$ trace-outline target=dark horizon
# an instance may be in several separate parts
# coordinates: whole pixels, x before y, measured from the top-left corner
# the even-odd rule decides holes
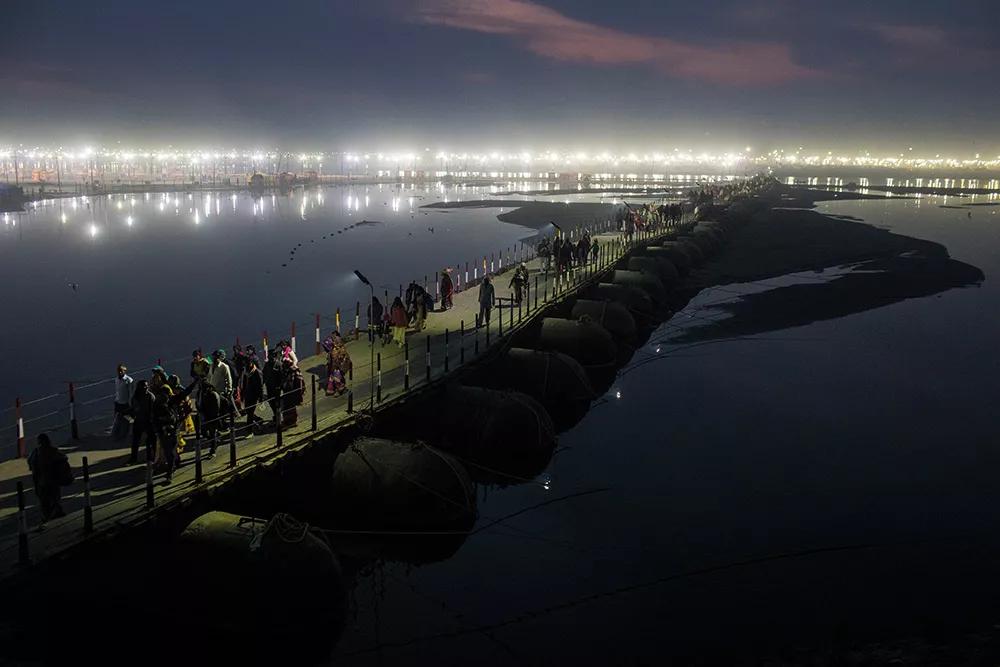
[[[988,29],[1000,18],[996,3],[969,1],[940,12],[935,3],[890,1],[876,7],[852,0],[834,7],[810,7],[808,14],[787,0],[714,0],[696,5],[633,3],[612,8],[597,2],[502,0],[378,0],[361,6],[305,0],[275,10],[265,3],[139,3],[111,0],[100,10],[60,0],[47,3],[16,2],[6,9],[7,38],[0,46],[0,144],[35,143],[74,145],[282,146],[364,150],[397,147],[601,150],[617,146],[733,150],[751,144],[759,151],[805,145],[853,153],[866,150],[894,153],[913,145],[915,153],[1000,154],[994,110],[1000,94],[984,83],[1000,61]]]

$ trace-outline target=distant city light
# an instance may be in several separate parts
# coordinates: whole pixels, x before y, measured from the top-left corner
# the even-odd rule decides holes
[[[315,149],[290,151],[207,147],[194,150],[87,146],[80,148],[0,145],[0,168],[9,182],[17,174],[23,183],[90,182],[118,184],[152,182],[241,182],[254,173],[275,174],[286,171],[300,176],[312,172],[318,177],[366,175],[381,178],[442,178],[448,176],[548,180],[565,176],[596,181],[617,179],[654,181],[671,179],[671,174],[687,173],[703,179],[711,174],[792,169],[829,168],[910,170],[1000,170],[1000,157],[975,153],[972,157],[929,152],[924,157],[912,145],[904,144],[898,152],[862,148],[848,154],[825,147],[819,149],[755,150],[748,143],[743,149],[720,152],[677,146],[622,151],[549,148],[541,152],[521,145],[517,150],[458,151],[400,148],[378,151],[339,150],[327,151]],[[158,205],[161,211],[172,200],[168,197]],[[124,198],[115,202],[116,209],[123,209]]]

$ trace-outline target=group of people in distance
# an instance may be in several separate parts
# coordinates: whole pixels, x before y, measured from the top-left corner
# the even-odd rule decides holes
[[[547,238],[542,239],[536,247],[536,252],[542,260],[542,270],[547,273],[551,272],[553,262],[557,273],[561,275],[575,266],[581,266],[585,264],[591,259],[596,260],[600,251],[599,240],[591,238],[589,232],[584,232],[580,239],[576,242],[557,234],[551,241]]]
[[[369,325],[368,335],[370,342],[381,339],[384,344],[395,343],[399,348],[404,346],[406,332],[411,325],[416,333],[425,329],[428,313],[435,311],[436,299],[423,286],[414,281],[407,286],[403,297],[395,297],[387,310],[378,297],[374,296],[367,310]],[[449,310],[453,304],[454,285],[449,270],[445,269],[442,273],[439,288],[441,299],[441,310]]]

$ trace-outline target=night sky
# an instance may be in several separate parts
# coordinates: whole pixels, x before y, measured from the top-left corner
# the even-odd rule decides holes
[[[633,0],[370,0],[366,1],[144,0],[9,0],[0,7],[0,143],[23,142],[201,146],[282,146],[291,149],[385,149],[428,146],[437,149],[604,149],[678,146],[706,150],[793,148],[800,144],[851,151],[862,149],[1000,153],[998,71],[1000,67],[1000,1],[866,0],[703,0],[696,2]]]

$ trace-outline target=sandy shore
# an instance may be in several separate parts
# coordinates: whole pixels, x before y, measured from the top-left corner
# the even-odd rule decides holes
[[[461,202],[437,202],[421,208],[445,209],[486,208],[511,208],[515,209],[497,216],[499,220],[537,230],[541,230],[550,225],[555,225],[565,231],[607,220],[615,214],[620,205],[593,203],[570,203],[542,202],[527,200],[474,200]]]
[[[830,280],[806,280],[800,283],[740,297],[712,307],[731,316],[723,321],[690,328],[677,342],[755,334],[837,318],[912,298],[929,296],[948,290],[977,284],[986,278],[979,268],[950,258],[945,247],[937,243],[900,235],[843,217],[833,217],[808,210],[775,209],[758,215],[738,231],[720,255],[692,278],[691,289],[697,291],[726,284],[753,282],[795,273],[850,266],[851,271]]]

